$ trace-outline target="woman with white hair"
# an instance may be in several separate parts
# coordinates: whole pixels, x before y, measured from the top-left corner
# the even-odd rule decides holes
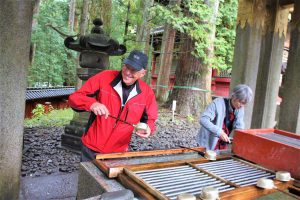
[[[244,107],[247,103],[251,101],[252,97],[252,91],[250,87],[241,83],[234,88],[230,98],[216,98],[207,106],[205,110],[202,114],[200,118],[200,122],[201,126],[200,130],[197,136],[197,141],[200,146],[204,147],[208,150],[217,150],[226,149],[229,142],[229,134],[235,129],[244,129],[243,115],[244,117]]]

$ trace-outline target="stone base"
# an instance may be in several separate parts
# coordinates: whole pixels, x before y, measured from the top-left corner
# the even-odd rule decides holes
[[[77,195],[77,199],[85,199],[97,196],[102,194],[106,192],[113,192],[123,190],[125,189],[121,184],[114,179],[110,179],[104,174],[91,162],[81,162],[79,168],[78,186]]]
[[[71,150],[73,150],[77,152],[80,152],[81,150],[81,137],[67,134],[62,134],[61,139],[61,146]]]
[[[76,113],[75,113],[74,117],[70,123],[70,124],[65,127],[65,132],[61,137],[61,146],[67,148],[71,150],[77,151],[81,151],[81,137],[85,132],[85,131],[90,114],[89,112],[83,112],[78,114]]]

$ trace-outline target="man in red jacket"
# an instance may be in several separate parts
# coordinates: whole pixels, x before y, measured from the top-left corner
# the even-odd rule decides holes
[[[147,130],[137,130],[136,134],[141,137],[146,138],[155,131],[155,121],[157,118],[157,105],[153,91],[145,82],[140,79],[146,74],[146,69],[148,61],[147,55],[134,49],[125,60],[123,65],[121,71],[107,70],[97,74],[86,81],[80,89],[69,96],[69,103],[72,108],[76,110],[90,111],[91,115],[85,132],[81,139],[83,144],[82,151],[81,161],[89,161],[95,159],[96,153],[103,153],[126,152],[128,148],[134,128],[131,124],[136,124],[140,122],[147,123],[148,127]]]

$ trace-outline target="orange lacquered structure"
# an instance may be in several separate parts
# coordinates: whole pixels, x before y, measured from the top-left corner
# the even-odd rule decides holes
[[[251,129],[247,130],[237,130],[235,131],[233,147],[233,153],[238,156],[272,170],[277,171],[286,171],[290,172],[292,177],[300,180],[300,136],[293,133],[280,130],[276,129]]]

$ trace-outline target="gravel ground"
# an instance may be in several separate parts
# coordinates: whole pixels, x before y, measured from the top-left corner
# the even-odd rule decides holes
[[[73,152],[60,147],[61,141],[61,135],[64,131],[64,127],[35,127],[31,128],[24,128],[24,134],[23,157],[22,164],[21,175],[34,177],[38,176],[62,173],[70,173],[78,170],[80,156]],[[130,151],[177,148],[180,145],[191,147],[197,146],[196,145],[195,137],[199,128],[198,123],[193,123],[187,122],[183,117],[176,116],[174,121],[172,121],[172,117],[170,112],[160,112],[156,125],[157,130],[155,134],[147,139],[143,139],[133,134],[130,146]]]

